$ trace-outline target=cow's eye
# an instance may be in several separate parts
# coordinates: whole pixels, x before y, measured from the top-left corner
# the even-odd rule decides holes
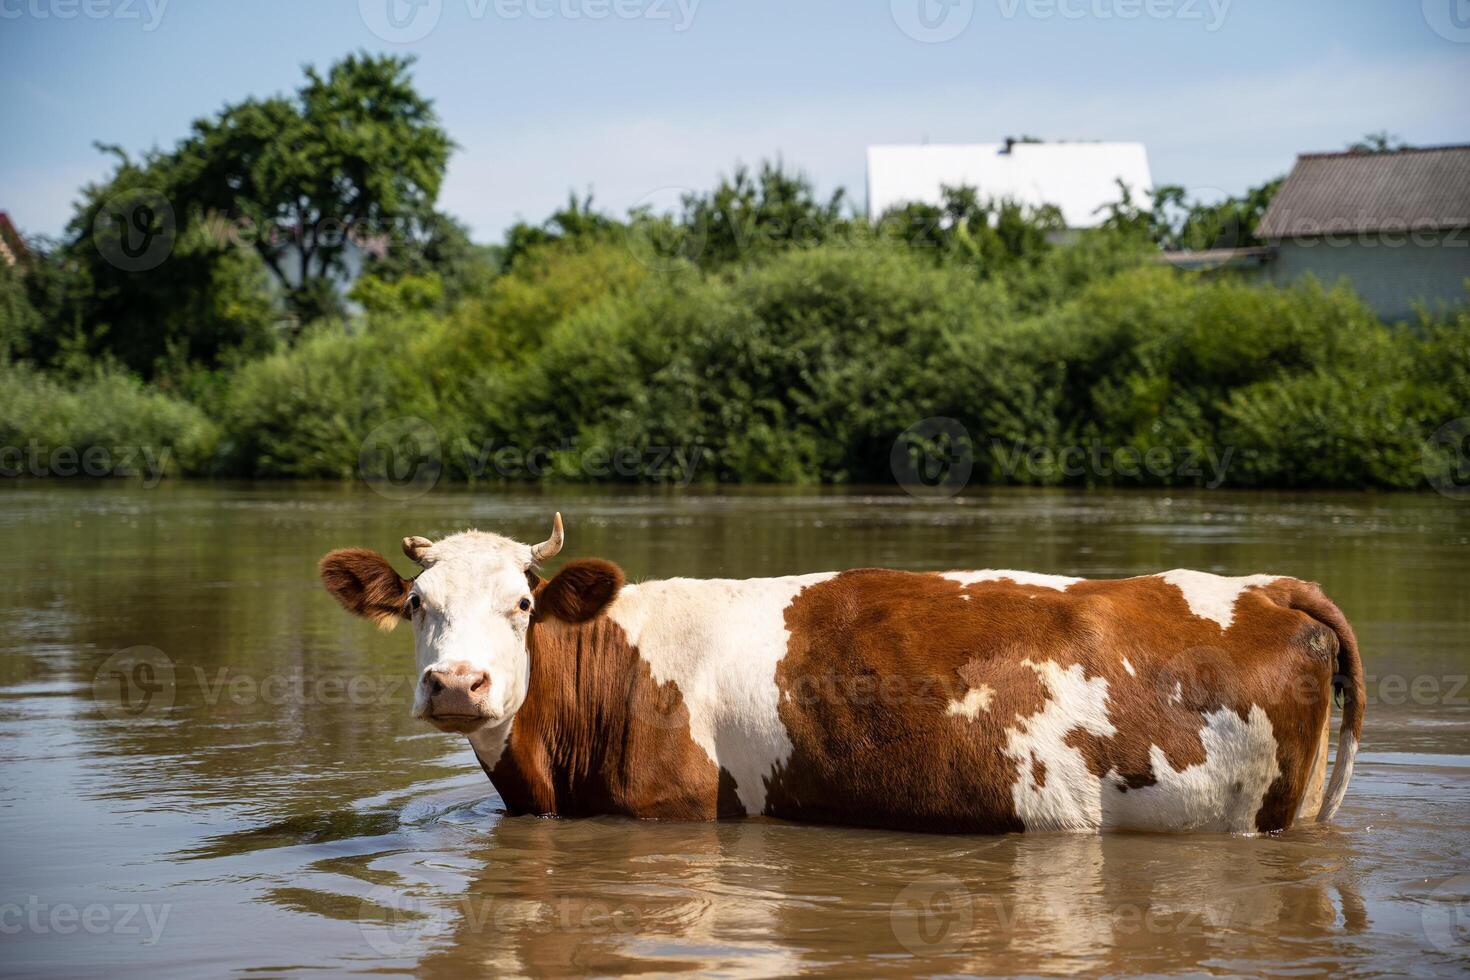
[[[522,612],[529,611],[532,605],[532,600],[528,597],[524,597],[519,600],[518,607]]]
[[[418,612],[420,610],[422,603],[420,596],[416,593],[411,593],[408,599],[407,603],[410,614]]]

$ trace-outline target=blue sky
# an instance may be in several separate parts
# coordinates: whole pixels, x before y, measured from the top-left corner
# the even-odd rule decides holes
[[[667,202],[683,187],[705,188],[735,164],[777,155],[807,171],[824,190],[844,185],[862,202],[865,145],[884,142],[988,142],[1024,132],[1048,138],[1145,141],[1156,182],[1182,183],[1208,196],[1238,191],[1288,170],[1296,152],[1337,149],[1365,132],[1386,129],[1415,144],[1470,141],[1470,3],[1465,0],[826,0],[13,0],[0,0],[0,79],[6,94],[0,158],[0,204],[25,232],[56,234],[65,226],[78,187],[109,169],[94,140],[134,149],[172,145],[195,119],[233,100],[295,89],[304,63],[324,65],[355,49],[416,54],[415,78],[458,145],[439,204],[469,224],[477,240],[494,241],[518,217],[539,221],[574,188],[616,212],[643,201]]]

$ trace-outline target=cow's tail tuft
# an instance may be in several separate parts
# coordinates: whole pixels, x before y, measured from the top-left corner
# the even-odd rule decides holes
[[[1336,754],[1330,779],[1316,821],[1321,822],[1331,821],[1345,797],[1361,735],[1365,704],[1364,674],[1355,633],[1342,612],[1315,584],[1295,589],[1292,605],[1330,628],[1338,639],[1337,663],[1332,682],[1335,699],[1341,703],[1343,711]]]

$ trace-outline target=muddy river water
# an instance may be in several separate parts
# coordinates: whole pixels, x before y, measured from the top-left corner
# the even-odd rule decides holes
[[[726,976],[1017,973],[1466,974],[1470,958],[1470,502],[1429,495],[981,491],[933,502],[886,492],[439,489],[411,501],[390,500],[363,487],[8,483],[0,499],[0,973],[83,976],[386,972],[438,976],[709,973]],[[316,582],[314,561],[333,546],[365,545],[395,556],[398,539],[473,526],[540,541],[554,509],[567,515],[567,556],[617,560],[631,577],[768,575],[874,565],[911,569],[1008,567],[1109,578],[1184,566],[1234,574],[1268,571],[1319,580],[1356,625],[1370,679],[1368,716],[1356,774],[1338,822],[1265,837],[1182,835],[944,837],[750,821],[704,825],[509,817],[464,742],[408,718],[413,651],[407,634],[381,635],[342,613]]]

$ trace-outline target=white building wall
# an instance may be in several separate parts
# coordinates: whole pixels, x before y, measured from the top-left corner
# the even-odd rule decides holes
[[[1277,243],[1276,259],[1265,267],[1271,282],[1284,285],[1308,273],[1330,286],[1343,279],[1386,321],[1412,317],[1415,303],[1425,304],[1432,311],[1441,306],[1458,307],[1470,301],[1465,285],[1470,276],[1470,229],[1455,232],[1379,235],[1343,235],[1335,243],[1318,238],[1289,239]]]

